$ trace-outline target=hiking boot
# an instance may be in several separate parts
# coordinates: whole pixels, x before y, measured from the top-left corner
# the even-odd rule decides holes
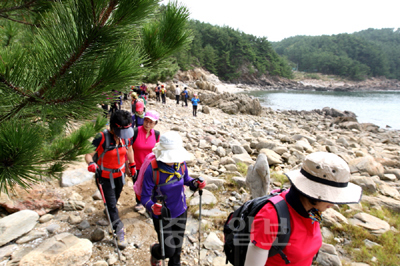
[[[159,260],[155,259],[151,254],[151,256],[150,260],[151,266],[161,266],[161,260]],[[150,246],[150,255],[151,253],[152,249],[155,244],[156,246],[156,243]]]
[[[117,237],[117,244],[119,249],[122,250],[126,248],[127,246],[127,242],[125,238],[125,229],[124,227],[119,231],[118,231],[116,235]]]
[[[138,212],[144,209],[144,206],[140,203],[134,206],[134,211]]]

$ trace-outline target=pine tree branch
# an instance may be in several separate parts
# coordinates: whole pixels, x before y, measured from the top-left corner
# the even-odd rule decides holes
[[[37,25],[27,22],[14,19],[6,15],[0,14],[0,17],[2,17],[11,21],[27,25],[32,26],[40,26],[38,25]]]
[[[116,6],[118,2],[117,0],[111,0],[109,3],[108,8],[103,11],[101,15],[99,20],[101,28],[102,27],[103,27],[109,18],[112,12]]]
[[[29,97],[31,96],[27,94],[29,93],[24,92],[21,88],[16,87],[11,83],[6,80],[1,74],[0,76],[0,82],[4,84],[9,88],[21,95],[25,97]]]
[[[19,6],[15,6],[13,7],[0,9],[0,13],[4,13],[18,10],[29,8],[35,4],[35,3],[39,1],[37,0],[33,0],[31,1],[26,3]]]

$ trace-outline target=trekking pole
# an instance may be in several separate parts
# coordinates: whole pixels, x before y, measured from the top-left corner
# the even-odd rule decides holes
[[[112,233],[115,247],[116,247],[118,255],[118,260],[121,260],[121,253],[118,246],[117,242],[116,235],[114,232],[111,220],[107,206],[106,201],[102,187],[101,183],[100,183],[98,178],[97,177],[97,182],[103,201],[106,212],[107,217],[110,225],[110,229]],[[97,176],[97,173],[96,174]]]
[[[199,190],[199,254],[198,265],[200,266],[200,260],[201,244],[201,217],[202,201],[202,197],[203,191],[201,190]],[[198,177],[198,181],[200,181],[201,183],[205,180],[201,177]]]
[[[162,258],[162,262],[163,266],[165,266],[165,255],[164,238],[163,224],[162,217],[162,212],[161,210],[161,215],[159,215],[159,219],[160,235],[161,254]],[[159,196],[156,196],[157,202],[163,206],[164,198],[165,197],[161,195],[157,195]]]

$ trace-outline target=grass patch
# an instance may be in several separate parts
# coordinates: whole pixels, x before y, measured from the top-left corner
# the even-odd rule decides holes
[[[376,266],[380,265],[391,266],[399,265],[400,247],[400,234],[396,232],[390,231],[378,236],[370,234],[369,231],[361,227],[343,224],[342,228],[337,227],[331,228],[335,235],[342,237],[349,240],[342,247],[347,253],[353,261],[362,262],[366,263],[372,266]],[[371,208],[368,212],[372,215],[386,221],[398,231],[400,228],[400,214],[386,208],[378,209]],[[380,245],[380,246],[367,247],[363,241],[367,239]],[[363,203],[363,209],[368,209],[369,205]],[[376,262],[370,261],[374,256],[377,260]],[[334,240],[330,240],[331,244],[337,244]]]
[[[241,162],[237,162],[236,166],[237,165],[238,172],[243,176],[247,176],[248,167],[245,163]]]
[[[270,178],[277,182],[281,183],[281,189],[285,183],[289,182],[288,178],[283,174],[279,172],[274,171],[270,171]]]

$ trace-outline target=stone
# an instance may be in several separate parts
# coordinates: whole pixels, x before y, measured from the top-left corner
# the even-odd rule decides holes
[[[92,195],[92,199],[95,200],[102,200],[102,198],[101,194],[99,190],[95,190],[97,191]]]
[[[78,224],[82,222],[82,218],[80,216],[74,215],[70,215],[68,219],[68,223],[70,223],[72,225]]]
[[[27,234],[20,238],[16,241],[17,244],[21,244],[26,243],[39,238],[46,237],[47,237],[47,232],[45,231],[36,231],[32,230]]]
[[[282,164],[282,160],[281,156],[272,150],[268,149],[262,149],[260,152],[260,154],[265,154],[267,158],[269,166],[270,165]]]
[[[68,201],[64,203],[64,205],[63,209],[66,211],[70,211],[83,210],[85,207],[85,202],[81,201],[73,200],[68,200]]]
[[[397,200],[400,200],[400,194],[398,190],[394,187],[390,186],[386,184],[382,184],[379,186],[379,190],[382,195],[391,197]]]
[[[323,219],[324,217],[322,224],[327,227],[337,226],[338,227],[342,227],[342,224],[348,224],[347,218],[337,211],[331,208],[328,208],[323,214]]]
[[[316,262],[317,260],[318,265],[325,266],[341,266],[342,264],[340,259],[338,255],[334,246],[324,243],[323,243],[319,251],[319,252]]]
[[[42,216],[41,216],[39,220],[40,223],[45,223],[53,219],[54,217],[54,215],[50,214],[46,214]]]
[[[69,233],[61,233],[44,241],[36,248],[23,257],[20,262],[20,266],[52,265],[62,266],[75,265],[83,265],[91,258],[93,244],[89,240],[78,238]]]
[[[39,215],[43,215],[54,210],[61,208],[63,205],[63,201],[58,193],[41,185],[36,185],[29,189],[25,190],[19,186],[14,187],[15,191],[16,192],[9,196],[4,193],[1,193],[0,198],[0,206],[6,209],[10,213],[14,213],[23,210],[31,210],[36,211]]]
[[[227,169],[225,170],[232,171],[237,171],[238,170],[236,165],[234,164],[230,164],[223,166]]]
[[[247,178],[236,176],[234,177],[232,177],[232,181],[236,183],[239,188],[247,188],[246,179]]]
[[[254,166],[249,166],[246,178],[246,182],[250,190],[252,197],[255,198],[263,196],[268,194],[268,189],[270,182],[270,175],[269,166],[267,158],[265,154],[259,154],[255,163]]]
[[[235,160],[229,157],[224,157],[220,159],[220,164],[223,165],[232,164],[236,164]]]
[[[99,228],[97,228],[92,232],[91,236],[91,240],[94,242],[97,242],[102,240],[103,238],[104,240],[105,235],[105,231]]]
[[[354,225],[362,227],[368,230],[373,234],[378,235],[380,235],[390,230],[390,226],[387,222],[380,219],[376,217],[366,213],[358,213],[351,219],[349,219],[349,222]]]
[[[255,163],[254,162],[250,155],[246,152],[247,153],[240,154],[236,154],[232,156],[232,159],[235,161],[236,165],[239,161],[240,162],[244,163],[248,165]]]
[[[231,149],[232,149],[233,154],[243,154],[248,152],[242,147],[243,146],[238,145],[232,145]]]
[[[215,152],[218,156],[223,157],[224,157],[226,156],[226,152],[224,148],[219,146],[219,148],[218,146]]]
[[[56,224],[50,224],[50,225],[46,227],[46,230],[51,234],[55,232],[56,230],[60,228],[60,225]]]
[[[90,224],[87,220],[83,220],[77,227],[79,228],[77,229],[84,230],[90,228]]]
[[[84,168],[76,169],[68,171],[64,171],[61,178],[61,187],[69,187],[81,184],[82,183],[93,179],[94,175],[94,174],[88,171],[86,167]]]
[[[216,197],[209,191],[205,189],[203,189],[202,202],[202,204],[207,205],[211,204],[215,204],[218,202]],[[191,206],[195,206],[199,205],[199,195],[197,191],[193,196],[195,196],[190,200],[189,205]],[[193,193],[193,192],[189,190],[185,190],[189,193]]]
[[[0,249],[0,260],[3,260],[3,258],[8,257],[10,257],[13,252],[18,249],[18,245],[14,244],[10,244],[10,245],[5,246],[1,248]]]
[[[363,191],[365,191],[369,193],[375,193],[377,190],[377,186],[375,182],[373,181],[371,177],[357,176],[351,176],[351,177],[350,181],[362,187]]]
[[[376,197],[372,197],[364,195],[362,197],[362,201],[365,202],[369,203],[371,206],[372,207],[385,207],[396,212],[400,212],[400,201],[392,198],[379,195]]]
[[[221,210],[217,208],[215,208],[208,210],[206,209],[202,210],[202,216],[206,217],[217,218],[226,218],[227,216],[227,212],[221,211]],[[198,217],[199,215],[199,211],[196,211],[194,215],[194,216]]]
[[[374,158],[372,156],[368,155],[368,156],[356,158],[348,162],[350,169],[351,173],[355,173],[357,172],[361,173],[363,172],[367,172],[370,176],[377,175],[382,178],[384,173],[384,169],[383,167],[380,163],[376,162]]]
[[[22,210],[0,219],[0,247],[11,241],[29,232],[36,226],[39,216],[36,212],[29,210]]]
[[[220,240],[215,232],[211,232],[207,237],[203,244],[206,249],[213,250],[218,250],[223,248],[224,243]]]

